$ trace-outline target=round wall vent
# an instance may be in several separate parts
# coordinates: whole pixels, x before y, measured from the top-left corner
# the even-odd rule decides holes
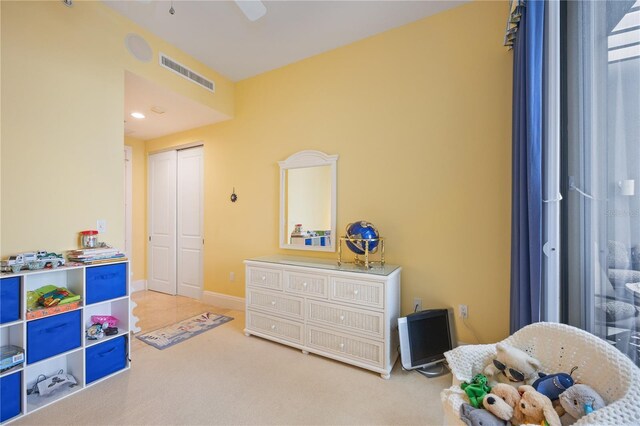
[[[133,33],[129,33],[125,38],[125,45],[129,53],[137,59],[144,62],[148,62],[152,60],[153,52],[150,46],[145,39],[138,35]]]

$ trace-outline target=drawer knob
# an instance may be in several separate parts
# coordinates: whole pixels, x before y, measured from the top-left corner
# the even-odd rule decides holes
[[[275,306],[276,302],[277,301],[271,301],[271,304]]]
[[[307,287],[308,283],[307,285],[307,282],[303,282],[303,287]]]
[[[342,350],[344,347],[344,343],[340,343],[340,345],[339,345]]]
[[[276,326],[275,324],[270,327],[272,328],[270,329],[275,330]]]
[[[260,278],[264,281],[266,280],[266,276],[264,275]]]
[[[357,289],[352,292],[354,293],[352,294],[357,295],[359,291]]]
[[[340,315],[340,317],[339,317],[341,321],[344,321],[345,318],[344,315]]]

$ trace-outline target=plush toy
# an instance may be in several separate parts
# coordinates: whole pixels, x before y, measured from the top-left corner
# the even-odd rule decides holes
[[[514,416],[511,422],[516,425],[529,424],[544,425],[545,423],[551,426],[561,426],[560,418],[555,410],[551,401],[548,397],[538,392],[531,385],[524,385],[517,388],[521,396],[519,401],[514,408]]]
[[[515,405],[520,401],[520,395],[518,391],[510,385],[500,383],[494,386],[488,394],[483,398],[483,407],[489,411],[497,417],[503,420],[511,420],[514,414]]]
[[[484,374],[488,377],[490,387],[498,383],[505,383],[510,384],[515,387],[525,384],[531,385],[538,377],[537,372],[540,368],[540,362],[523,351],[519,349],[503,343],[496,344],[497,354],[493,362],[485,367]]]
[[[539,392],[547,396],[550,400],[554,401],[558,399],[560,394],[570,387],[574,385],[574,381],[571,376],[578,367],[574,367],[569,374],[565,373],[560,373],[549,375],[542,373],[538,373],[540,378],[535,381],[532,386]]]
[[[496,417],[488,411],[483,409],[475,408],[466,403],[461,406],[460,415],[461,420],[466,424],[470,426],[507,426],[509,423]]]
[[[566,413],[572,417],[573,422],[577,421],[581,417],[606,406],[606,404],[602,397],[592,388],[590,386],[583,384],[575,384],[560,395],[560,402]]]
[[[465,382],[461,384],[461,389],[464,390],[468,397],[469,397],[470,403],[474,408],[482,408],[482,401],[484,397],[491,389],[487,384],[487,378],[481,374],[476,374],[470,383]]]

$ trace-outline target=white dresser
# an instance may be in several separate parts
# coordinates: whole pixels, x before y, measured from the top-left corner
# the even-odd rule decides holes
[[[368,270],[349,264],[338,266],[336,261],[289,256],[267,256],[246,260],[246,323],[245,334],[258,336],[300,349],[305,353],[310,352],[380,373],[387,380],[398,356],[398,343],[397,320],[400,309],[400,267],[391,265],[379,266]]]

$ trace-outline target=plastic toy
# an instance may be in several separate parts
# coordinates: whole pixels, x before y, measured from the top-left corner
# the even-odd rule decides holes
[[[485,395],[491,391],[491,389],[487,384],[487,378],[481,374],[476,374],[470,383],[465,382],[460,385],[462,390],[464,390],[468,397],[469,397],[470,403],[474,408],[482,408],[482,401]]]

